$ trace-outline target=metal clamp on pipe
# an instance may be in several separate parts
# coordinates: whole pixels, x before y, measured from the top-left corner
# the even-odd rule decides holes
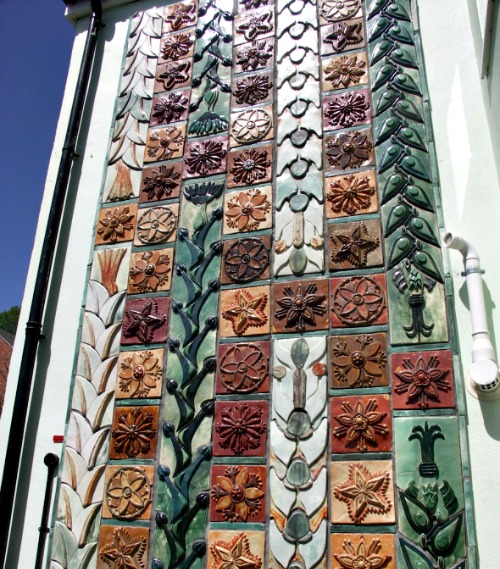
[[[446,247],[457,250],[462,254],[464,261],[464,270],[462,274],[466,279],[472,328],[473,343],[472,348],[472,363],[469,373],[470,384],[469,391],[477,398],[490,400],[500,398],[499,382],[499,372],[492,343],[489,336],[483,290],[482,275],[485,271],[481,269],[479,256],[473,245],[463,238],[448,232],[444,235],[443,242]]]

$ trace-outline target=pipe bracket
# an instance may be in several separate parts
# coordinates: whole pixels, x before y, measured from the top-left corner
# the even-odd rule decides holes
[[[480,268],[469,268],[462,272],[461,271],[461,276],[464,277],[469,276],[467,275],[477,273],[481,274],[485,274],[485,270]]]

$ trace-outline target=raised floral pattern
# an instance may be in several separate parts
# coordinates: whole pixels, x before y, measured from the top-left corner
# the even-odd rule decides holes
[[[352,56],[342,56],[338,59],[335,60],[324,68],[324,79],[330,81],[334,89],[346,88],[354,84],[358,84],[363,76],[366,74],[366,62],[360,59],[358,61],[358,56],[354,55]]]
[[[349,18],[355,16],[361,8],[361,0],[323,0],[321,7],[321,14],[327,21],[332,22]]]
[[[127,529],[123,528],[118,528],[113,531],[112,540],[101,547],[99,554],[100,559],[112,569],[145,569],[144,555],[146,551],[147,541],[146,537],[132,537]]]
[[[340,282],[333,292],[333,306],[332,310],[341,322],[348,325],[365,325],[370,324],[377,320],[382,314],[386,307],[384,290],[378,282],[372,278],[368,277],[351,277]]]
[[[157,161],[169,159],[181,153],[185,139],[182,129],[173,126],[155,130],[150,132],[146,146],[146,161]]]
[[[228,541],[218,540],[210,545],[210,550],[213,557],[213,562],[210,566],[210,569],[262,569],[262,559],[251,551],[250,547],[250,543],[247,536],[243,533],[238,533],[232,540]]]
[[[128,288],[129,292],[137,292],[141,293],[153,291],[164,290],[170,281],[171,265],[171,260],[169,255],[164,251],[147,251],[141,254],[133,254],[131,265],[129,272],[129,284]]]
[[[232,176],[234,184],[245,185],[250,185],[261,181],[265,181],[268,176],[268,168],[271,166],[271,162],[268,150],[264,149],[251,149],[232,156],[232,164],[229,169],[229,172]]]
[[[155,390],[161,381],[162,377],[162,367],[157,357],[150,351],[143,351],[129,353],[120,357],[120,362],[118,376],[118,385],[122,393],[131,398],[140,398],[147,397],[151,390]]]
[[[368,546],[364,536],[361,536],[356,546],[350,538],[343,541],[343,553],[335,553],[333,554],[338,563],[340,563],[341,569],[384,569],[391,560],[393,556],[380,553],[382,547],[380,539],[376,538],[372,538]]]
[[[193,25],[196,21],[196,3],[192,2],[187,3],[177,3],[171,8],[169,8],[168,14],[165,20],[172,30],[178,30],[184,27]]]
[[[188,60],[184,60],[179,62],[171,62],[167,63],[162,71],[158,75],[158,79],[163,86],[164,90],[170,90],[179,85],[180,86],[185,84],[189,81],[191,74],[191,62]]]
[[[371,159],[371,153],[373,146],[367,135],[362,131],[354,131],[340,134],[329,140],[326,144],[327,149],[326,154],[328,162],[331,166],[341,169],[356,168],[362,165]]]
[[[273,11],[266,11],[261,14],[254,14],[249,17],[242,23],[236,27],[237,33],[242,34],[247,41],[251,41],[262,35],[266,35],[273,31]]]
[[[241,144],[249,144],[263,139],[270,132],[272,125],[272,116],[264,109],[258,108],[244,111],[236,115],[232,123],[232,129],[231,134],[236,141]]]
[[[372,203],[372,198],[376,192],[374,187],[371,183],[369,177],[363,176],[348,175],[343,177],[337,177],[332,181],[328,183],[328,192],[326,198],[331,205],[333,212],[354,215],[363,211],[371,207]]]
[[[237,456],[241,456],[249,451],[257,449],[262,446],[263,438],[267,430],[263,409],[262,408],[247,402],[235,403],[231,405],[223,406],[220,413],[220,419],[215,422],[215,431],[218,436],[218,442],[221,448],[229,451]]]
[[[186,154],[185,163],[189,174],[203,176],[217,172],[221,168],[222,162],[227,153],[223,141],[215,140],[209,140],[204,142],[192,144]]]
[[[355,21],[351,22],[342,22],[334,24],[331,32],[324,37],[324,41],[331,44],[332,48],[336,53],[344,50],[350,46],[357,46],[363,43],[364,40],[362,32],[363,27],[361,21]]]
[[[258,389],[268,377],[268,360],[258,345],[254,344],[238,344],[229,347],[220,360],[219,371],[219,378],[224,387],[229,391],[235,393],[250,393]]]
[[[243,71],[252,71],[269,65],[273,55],[273,45],[263,40],[261,41],[257,41],[250,44],[246,44],[236,51],[236,56],[237,64],[240,65]]]
[[[364,223],[358,223],[349,231],[332,231],[329,236],[333,246],[333,251],[331,254],[331,261],[335,266],[346,264],[359,268],[366,266],[368,253],[376,250],[380,244],[380,240],[376,237],[368,234],[368,231]]]
[[[238,104],[253,105],[267,98],[273,85],[268,75],[252,75],[239,79],[236,84],[236,88],[233,90],[233,94]]]
[[[364,93],[357,91],[353,91],[330,98],[326,104],[324,111],[324,116],[329,119],[328,124],[339,128],[350,127],[367,121],[368,117],[367,111],[369,110],[370,106]]]
[[[315,317],[317,315],[322,316],[326,314],[326,295],[317,294],[318,286],[314,283],[309,283],[306,287],[300,284],[294,289],[290,286],[285,286],[282,298],[274,298],[280,308],[276,310],[275,315],[278,320],[285,319],[285,328],[293,328],[298,331],[304,331],[306,325],[315,326],[316,322]]]
[[[235,291],[232,300],[228,308],[222,311],[222,318],[230,321],[233,331],[237,335],[242,335],[251,327],[259,328],[267,323],[268,318],[264,310],[268,302],[268,294],[262,293],[253,295],[252,289],[240,289]]]
[[[152,170],[151,175],[144,178],[143,191],[147,196],[148,200],[169,198],[172,194],[172,192],[178,188],[180,184],[181,174],[172,166],[165,166],[161,165],[157,170]]]
[[[127,307],[125,311],[123,329],[123,334],[125,338],[131,339],[136,338],[142,343],[150,343],[153,338],[154,332],[163,326],[166,321],[166,313],[160,315],[158,301],[155,299],[148,299],[144,301],[138,301]]]
[[[158,244],[167,242],[173,234],[177,225],[177,216],[170,207],[164,206],[163,207],[147,208],[139,212],[136,236],[140,243],[145,244]]]
[[[256,279],[263,274],[268,267],[270,262],[268,249],[262,240],[258,238],[245,238],[239,240],[232,244],[224,255],[223,262],[223,268],[224,272],[231,281],[239,283],[246,283]]]
[[[271,204],[266,193],[259,189],[249,189],[251,190],[241,192],[229,198],[227,202],[225,214],[228,227],[236,229],[240,232],[245,231],[252,231],[258,229],[264,222],[268,221],[271,210]]]
[[[225,469],[224,476],[217,476],[217,483],[211,488],[211,496],[216,504],[215,508],[216,512],[220,512],[226,521],[235,522],[241,521],[245,522],[253,517],[262,510],[265,496],[262,490],[263,482],[261,476],[256,472],[252,472],[250,467],[242,466],[229,466]]]
[[[113,243],[125,240],[131,237],[130,233],[133,229],[134,212],[133,214],[128,206],[123,207],[111,208],[105,210],[99,219],[99,226],[96,233],[100,236],[103,242],[108,242]]]
[[[187,98],[182,93],[174,92],[160,97],[153,105],[152,116],[155,124],[163,124],[181,120],[183,118],[185,118],[189,102]]]
[[[186,56],[189,52],[194,43],[191,34],[185,33],[180,33],[166,38],[162,46],[162,55],[164,60],[172,60],[174,61]]]
[[[135,519],[145,512],[151,502],[151,485],[145,471],[138,467],[125,467],[117,469],[111,476],[106,487],[106,504],[113,517],[120,519]]]
[[[140,455],[149,455],[151,448],[151,441],[156,438],[156,429],[154,425],[154,418],[152,414],[143,410],[143,408],[137,407],[121,412],[117,412],[116,423],[112,431],[112,439],[114,440],[113,451],[115,455],[125,455],[130,458],[135,458]]]

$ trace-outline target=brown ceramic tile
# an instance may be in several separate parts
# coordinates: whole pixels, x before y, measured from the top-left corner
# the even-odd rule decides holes
[[[238,78],[232,88],[232,108],[239,108],[251,106],[262,103],[266,103],[272,100],[274,83],[273,74],[270,72],[263,72],[239,77]]]
[[[190,57],[177,61],[172,61],[158,64],[156,70],[154,92],[156,93],[168,91],[175,89],[189,86],[191,84],[193,64]]]
[[[394,534],[354,534],[332,533],[331,538],[332,569],[343,569],[349,567],[359,567],[385,569],[396,569],[396,565],[394,541]]]
[[[163,20],[163,33],[176,31],[196,25],[198,8],[197,2],[193,0],[188,0],[190,1],[179,2],[166,7]]]
[[[163,297],[148,298],[133,300],[127,300],[125,307],[121,341],[121,345],[144,344],[163,342],[166,341],[167,321],[169,302],[169,298]]]
[[[151,168],[144,168],[139,199],[141,203],[176,198],[179,196],[182,177],[183,162],[170,163],[170,164],[155,166]]]
[[[172,247],[166,249],[147,251],[140,253],[132,253],[131,258],[128,285],[128,294],[166,291],[170,290],[171,285],[174,249]]]
[[[330,224],[328,227],[328,258],[330,271],[334,271],[359,268],[379,266],[383,264],[382,242],[380,222],[376,219],[357,222],[341,223]]]
[[[329,218],[334,218],[376,212],[378,209],[378,205],[375,174],[373,170],[366,171],[339,176],[325,177],[326,213]]]
[[[323,128],[326,130],[336,130],[371,123],[371,112],[369,91],[364,89],[360,89],[323,97]]]
[[[274,65],[275,47],[274,38],[269,38],[265,39],[259,39],[240,45],[235,48],[235,73],[250,72],[269,67]]]
[[[153,98],[150,123],[151,126],[156,126],[174,123],[187,119],[189,111],[189,104],[191,93],[190,89],[182,91],[176,91],[158,95]]]
[[[210,521],[226,522],[264,522],[266,511],[266,470],[265,466],[241,465],[212,465],[210,492],[211,497],[210,504]]]
[[[148,132],[144,158],[144,163],[163,161],[181,157],[183,154],[185,138],[186,123],[173,126],[159,127],[149,129]]]
[[[388,385],[387,340],[385,333],[375,334],[358,334],[346,336],[334,336],[329,338],[329,354],[331,373],[331,387],[335,389],[344,388],[356,388],[375,387]]]
[[[451,351],[447,350],[432,351],[410,352],[392,354],[391,358],[393,405],[395,409],[422,409],[455,407],[455,395],[452,356]]]
[[[226,567],[245,567],[259,569],[264,568],[265,546],[265,532],[249,531],[210,530],[208,536],[207,567],[214,569],[223,569]]]
[[[137,399],[142,398],[157,398],[161,397],[164,352],[161,348],[152,350],[146,350],[120,353],[118,363],[118,375],[115,390],[116,399],[131,398]]]
[[[372,166],[375,158],[372,137],[371,129],[363,129],[347,131],[337,134],[325,136],[324,148],[325,150],[325,168],[327,172],[337,172],[347,170],[357,169],[361,167]]]
[[[355,49],[360,49],[364,47],[366,42],[366,30],[364,26],[362,18],[354,18],[354,19],[321,26],[321,52],[323,55],[338,54]]]
[[[227,161],[227,149],[228,139],[224,136],[210,138],[202,141],[196,141],[188,143],[186,147],[184,162],[184,178],[188,178],[204,176],[209,176],[220,173],[225,172]]]
[[[330,403],[332,431],[332,453],[367,452],[386,452],[391,450],[392,444],[391,409],[389,395],[366,395],[350,397],[341,396],[331,398]]]
[[[106,466],[105,489],[102,511],[102,518],[113,518],[130,521],[140,519],[149,520],[151,513],[151,508],[153,493],[154,466],[135,465]]]
[[[262,342],[220,344],[218,350],[218,363],[216,393],[221,394],[247,394],[257,392],[269,392],[269,368],[270,344],[267,340]]]
[[[178,220],[179,206],[178,202],[166,205],[158,206],[154,207],[140,208],[137,215],[137,224],[134,241],[134,244],[138,246],[145,245],[156,245],[174,241],[176,237],[176,231]]]
[[[270,274],[270,263],[271,235],[261,235],[253,237],[246,237],[239,239],[228,240],[224,242],[221,272],[221,284],[236,283],[245,284],[269,278]]]
[[[328,328],[328,283],[326,279],[286,282],[273,285],[273,332],[277,333],[286,332],[301,332],[315,330],[323,330]]]
[[[102,569],[119,568],[119,560],[126,560],[130,567],[145,567],[147,562],[149,543],[149,528],[125,526],[127,527],[101,525],[96,569]]]
[[[137,214],[137,204],[130,204],[125,206],[102,208],[99,213],[97,226],[96,239],[96,244],[109,244],[123,242],[132,240]]]
[[[271,186],[267,186],[253,189],[227,192],[224,198],[224,219],[223,232],[226,234],[246,232],[270,228],[272,225],[272,190]]]
[[[234,28],[235,32],[234,41],[234,45],[238,45],[249,41],[260,40],[273,36],[275,33],[274,11],[272,7],[267,6],[248,13],[244,13],[235,17],[235,24]]]
[[[336,461],[331,464],[331,479],[332,499],[331,508],[332,524],[390,524],[395,522],[393,468],[391,461],[352,461],[346,462]]]
[[[385,276],[381,274],[373,275],[356,276],[344,278],[335,278],[330,281],[331,298],[330,302],[331,314],[331,324],[333,328],[345,326],[352,327],[367,326],[379,324],[386,324],[388,319],[387,310],[387,296]]]
[[[229,153],[228,162],[228,187],[247,186],[270,182],[272,177],[272,170],[273,156],[272,145],[266,145],[240,150],[234,150]]]
[[[331,58],[326,58],[322,60],[322,66],[323,74],[322,87],[323,91],[328,91],[347,88],[357,85],[366,85],[368,82],[368,67],[367,56],[365,52],[359,52],[357,53],[352,53]]]
[[[222,337],[247,336],[266,334],[270,332],[270,286],[257,286],[254,287],[226,290],[221,291],[220,304],[220,315],[219,332]]]
[[[230,120],[230,147],[257,143],[263,141],[273,139],[273,114],[272,105],[268,105],[261,107],[256,107],[232,113]]]
[[[189,58],[193,56],[194,45],[195,41],[194,35],[194,31],[185,31],[176,34],[172,34],[162,37],[161,42],[159,63],[164,62],[169,62],[171,61],[176,62],[182,58]]]
[[[114,411],[109,454],[110,459],[146,459],[155,457],[158,426],[158,416],[159,408],[156,406],[136,406],[132,407],[116,407]]]
[[[259,400],[246,400],[244,401],[218,401],[215,405],[215,419],[214,423],[213,448],[214,456],[237,456],[241,457],[254,456],[264,456],[266,452],[268,405],[267,401]]]

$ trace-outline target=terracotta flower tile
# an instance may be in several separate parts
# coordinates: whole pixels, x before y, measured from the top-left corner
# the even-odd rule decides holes
[[[141,519],[150,520],[153,492],[154,466],[136,465],[106,466],[104,497],[102,511],[102,517],[131,521]]]
[[[248,569],[264,569],[265,547],[265,532],[249,531],[243,531],[211,530],[208,534],[208,539],[207,566],[211,569],[228,569],[249,567]]]
[[[266,452],[268,405],[267,401],[259,400],[247,400],[243,401],[217,401],[215,407],[215,414],[213,444],[213,450],[214,456],[264,456]]]
[[[426,409],[455,407],[455,395],[452,356],[451,351],[447,350],[432,351],[410,352],[393,354],[391,358],[393,403],[394,409]]]
[[[375,213],[378,209],[377,189],[375,174],[373,170],[363,171],[363,172],[325,178],[326,211],[328,218],[333,218],[370,213]]]
[[[158,419],[159,407],[155,406],[135,406],[133,407],[115,407],[113,418],[109,456],[112,459],[146,459],[155,457],[158,426]]]
[[[338,21],[321,27],[321,50],[323,55],[336,54],[355,49],[359,49],[365,47],[366,37],[366,32],[364,28],[362,18],[355,18],[353,19]]]
[[[128,294],[166,291],[171,289],[172,271],[174,250],[171,246],[170,248],[139,253],[132,253],[129,272],[128,289]]]
[[[224,136],[207,138],[202,141],[195,141],[187,144],[184,159],[184,178],[189,178],[203,176],[210,176],[216,174],[225,172],[227,161],[227,149],[228,139]]]
[[[259,40],[275,35],[274,11],[272,7],[267,6],[260,9],[247,13],[241,14],[235,17],[235,31],[234,44],[237,45],[250,41]]]
[[[273,285],[273,332],[277,333],[286,332],[301,332],[313,330],[323,330],[328,328],[328,281],[323,279],[318,279],[305,281],[292,281]]]
[[[137,224],[135,233],[134,244],[138,246],[143,245],[156,245],[175,241],[177,224],[178,222],[179,206],[178,202],[166,205],[143,208],[139,208],[137,216]]]
[[[162,37],[161,42],[159,62],[176,62],[183,58],[191,58],[193,54],[195,40],[194,35],[194,31],[182,31],[184,32],[169,35]]]
[[[102,208],[99,213],[97,225],[96,238],[96,244],[109,244],[123,242],[132,240],[133,236],[137,213],[137,204],[130,204],[125,206]]]
[[[211,473],[210,496],[210,521],[247,522],[264,522],[266,511],[266,470],[265,466],[241,465],[213,465]]]
[[[331,298],[330,302],[331,314],[331,324],[333,328],[345,326],[349,327],[368,326],[379,324],[386,324],[388,320],[387,307],[387,294],[385,276],[381,274],[373,275],[355,276],[344,278],[335,278],[330,281]]]
[[[385,333],[375,334],[358,334],[346,336],[334,336],[329,338],[329,351],[331,387],[335,389],[344,388],[356,388],[375,387],[388,385],[387,344],[387,339]]]
[[[266,145],[240,150],[234,150],[229,153],[228,162],[228,187],[246,186],[270,182],[272,177],[272,170],[273,156],[272,145]]]
[[[238,239],[228,240],[224,242],[222,258],[221,279],[221,284],[236,283],[244,284],[270,278],[270,265],[271,235],[261,235],[263,236],[245,237]]]
[[[165,8],[163,28],[163,33],[168,32],[176,31],[196,25],[197,17],[198,8],[196,0],[188,0],[190,1],[178,2]]]
[[[331,463],[331,489],[332,493],[331,512],[331,521],[335,524],[391,524],[395,522],[393,469],[392,461],[351,461],[347,462],[337,461]]]
[[[148,130],[147,138],[144,157],[144,162],[146,163],[162,161],[182,157],[184,149],[186,123],[169,126],[152,128]]]
[[[366,124],[371,122],[371,116],[370,95],[368,90],[358,90],[345,92],[329,96],[323,97],[323,126],[325,130],[336,130]]]
[[[347,131],[329,136],[325,136],[324,149],[325,147],[325,168],[327,172],[335,172],[356,169],[362,167],[374,165],[375,156],[374,152],[371,129],[364,129]]]
[[[328,229],[328,258],[330,271],[334,271],[377,266],[383,265],[382,240],[380,222],[376,219],[357,222],[329,224]]]
[[[180,187],[182,180],[182,176],[183,162],[176,162],[168,164],[156,166],[144,169],[142,179],[139,200],[141,203],[176,198],[180,195]]]
[[[233,85],[232,90],[232,107],[237,108],[246,107],[261,103],[265,103],[272,100],[274,82],[272,73],[268,72],[263,72],[242,76],[238,78]]]
[[[331,536],[331,550],[332,558],[336,560],[331,567],[335,569],[352,569],[356,567],[364,567],[367,569],[396,569],[396,563],[394,541],[394,534],[355,534],[333,533]]]
[[[226,234],[246,232],[270,228],[272,225],[272,188],[268,186],[253,189],[227,192],[224,199],[224,217],[223,232]]]
[[[153,98],[150,125],[155,126],[173,123],[187,119],[189,111],[189,106],[191,91],[186,89],[185,91],[176,91],[158,95]]]
[[[250,72],[263,69],[274,65],[275,47],[274,38],[258,39],[251,42],[245,43],[235,47],[235,73]]]
[[[147,562],[149,543],[149,528],[125,526],[127,527],[101,525],[100,530],[97,561],[96,569],[103,569],[118,568],[123,561],[130,567],[145,567]],[[122,568],[128,566],[122,564]]]
[[[218,350],[218,361],[216,393],[221,394],[243,394],[267,392],[269,388],[269,369],[270,345],[268,341],[261,342],[220,344]]]
[[[143,350],[131,352],[121,352],[118,361],[118,375],[115,390],[115,397],[118,399],[135,399],[161,397],[161,391],[163,372],[163,367],[164,351],[159,350]]]
[[[392,442],[391,409],[389,395],[365,395],[367,396],[331,397],[330,404],[332,431],[332,453],[367,452],[386,452],[391,450]]]
[[[368,83],[368,67],[367,56],[365,52],[357,52],[330,58],[323,58],[322,63],[323,74],[322,87],[323,91],[328,91],[347,88],[357,85],[364,85]]]
[[[171,61],[158,64],[156,70],[154,92],[156,93],[189,86],[191,84],[193,64],[190,57],[176,61]]]
[[[230,121],[230,147],[256,143],[273,138],[273,116],[272,105],[260,107],[256,107],[232,113]]]
[[[133,300],[127,300],[125,306],[121,342],[122,346],[123,345],[158,343],[166,340],[167,322],[169,303],[169,298],[163,297],[147,298]]]
[[[266,334],[270,332],[270,286],[257,286],[255,287],[226,290],[221,291],[220,304],[220,313],[219,332],[222,337],[247,336]]]

